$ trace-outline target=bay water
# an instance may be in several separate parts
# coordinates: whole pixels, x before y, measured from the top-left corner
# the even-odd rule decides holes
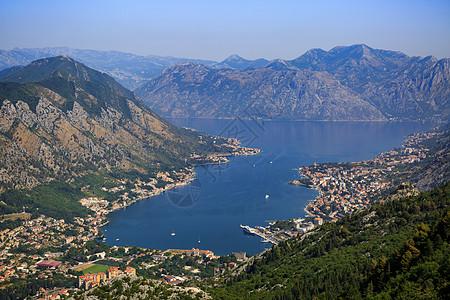
[[[288,182],[299,177],[297,169],[302,166],[326,162],[347,162],[371,159],[379,153],[401,146],[403,140],[410,134],[425,131],[434,126],[428,123],[354,122],[307,122],[285,121],[186,119],[169,119],[173,124],[194,129],[216,135],[238,138],[244,146],[260,148],[263,153],[252,156],[230,157],[230,163],[195,167],[196,179],[192,184],[176,188],[154,197],[139,201],[124,209],[109,214],[110,223],[102,228],[105,234],[107,244],[121,246],[136,246],[155,249],[192,249],[193,247],[212,251],[218,255],[226,255],[232,252],[247,252],[250,256],[260,252],[271,245],[262,242],[258,237],[245,235],[239,225],[267,226],[269,221],[304,217],[304,206],[318,195],[317,191],[299,186],[289,185]]]

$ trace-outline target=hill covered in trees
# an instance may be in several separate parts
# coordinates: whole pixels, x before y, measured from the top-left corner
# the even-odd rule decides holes
[[[251,260],[240,273],[223,278],[220,285],[208,290],[215,299],[391,299],[443,299],[449,294],[450,264],[450,183],[414,197],[399,198],[392,196],[366,210],[346,217],[335,223],[326,223],[317,230],[299,238],[294,238],[283,242]],[[396,192],[400,194],[410,187],[405,186]]]

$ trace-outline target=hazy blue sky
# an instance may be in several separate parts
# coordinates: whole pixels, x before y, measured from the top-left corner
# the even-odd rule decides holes
[[[409,55],[434,55],[439,58],[450,57],[450,1],[381,0],[327,1],[314,0],[298,1],[231,0],[225,1],[192,1],[184,0],[148,1],[80,0],[76,1],[26,0],[0,0],[0,49],[65,46],[83,49],[116,50],[144,55],[157,55],[221,60],[234,53],[250,59],[263,57],[269,59],[277,58],[292,59],[312,48],[321,48],[327,50],[335,46],[363,43],[375,48],[399,50]]]

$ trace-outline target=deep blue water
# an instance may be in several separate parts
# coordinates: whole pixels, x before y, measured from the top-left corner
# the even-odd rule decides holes
[[[212,134],[239,138],[244,145],[260,148],[264,151],[260,155],[232,158],[229,164],[202,166],[196,168],[197,178],[191,185],[178,188],[152,198],[140,201],[124,209],[110,214],[110,223],[103,228],[109,245],[133,245],[157,249],[189,249],[193,247],[211,250],[220,255],[224,255],[237,251],[244,251],[252,255],[260,252],[270,245],[261,243],[259,238],[244,235],[239,225],[267,225],[267,221],[305,216],[303,209],[308,201],[317,195],[316,191],[302,187],[289,185],[288,181],[298,178],[298,173],[295,168],[321,162],[331,162],[358,161],[372,158],[377,154],[401,145],[402,141],[410,134],[432,128],[431,124],[412,123],[358,122],[307,122],[279,121],[259,123],[251,121],[232,120],[172,119],[171,123],[192,128]]]

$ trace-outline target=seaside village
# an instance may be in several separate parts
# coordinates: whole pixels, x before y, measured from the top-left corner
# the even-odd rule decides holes
[[[156,195],[172,187],[189,183],[194,177],[193,169],[186,169],[175,173],[159,172],[156,177],[145,182],[137,180],[130,189],[130,182],[120,181],[116,187],[101,187],[101,191],[116,195],[117,200],[111,202],[97,197],[84,198],[79,200],[82,205],[90,209],[93,213],[84,218],[75,217],[73,222],[68,222],[41,215],[33,220],[30,213],[23,213],[1,216],[5,219],[21,221],[21,226],[0,231],[0,290],[6,289],[14,284],[30,281],[39,282],[49,288],[40,287],[33,299],[60,299],[78,290],[89,289],[112,279],[127,276],[135,276],[141,273],[169,284],[177,284],[189,279],[216,276],[235,267],[237,262],[247,258],[245,253],[233,255],[226,259],[215,255],[212,251],[196,249],[186,250],[175,250],[171,249],[163,251],[133,247],[112,247],[97,241],[102,235],[100,227],[107,223],[106,214],[129,205],[138,200]],[[180,260],[190,260],[189,264],[179,269]],[[68,288],[63,288],[55,283],[56,279],[63,286]],[[47,284],[49,279],[54,284]]]
[[[289,183],[293,184],[306,186],[319,190],[319,196],[308,204],[305,209],[307,216],[324,218],[326,220],[335,221],[347,214],[366,207],[373,199],[381,195],[387,190],[394,187],[390,179],[401,173],[399,166],[420,161],[427,157],[428,149],[419,145],[420,142],[440,134],[435,132],[430,133],[421,133],[410,136],[404,143],[401,148],[379,154],[376,158],[366,161],[354,163],[345,163],[315,164],[311,166],[303,167],[299,169],[303,178],[299,180],[294,180]]]
[[[10,217],[21,221],[21,225],[15,228],[0,230],[0,291],[20,282],[53,282],[41,285],[33,299],[62,299],[69,293],[99,285],[117,277],[126,276],[145,275],[170,284],[177,284],[189,279],[196,278],[213,277],[235,268],[239,263],[248,259],[245,253],[234,253],[225,257],[220,257],[208,250],[193,249],[189,250],[168,250],[162,251],[132,247],[112,247],[95,240],[102,235],[100,227],[107,223],[106,215],[112,211],[128,205],[138,200],[160,193],[164,190],[177,185],[189,183],[194,176],[192,168],[171,174],[165,172],[158,173],[157,177],[146,182],[137,181],[131,189],[125,180],[113,187],[101,187],[102,191],[117,195],[118,200],[111,202],[95,197],[79,200],[94,213],[84,218],[75,218],[73,224],[42,215],[33,219],[26,213],[17,214]],[[357,163],[343,163],[316,165],[301,168],[302,179],[290,183],[304,185],[319,190],[320,195],[306,206],[307,220],[298,219],[273,222],[267,227],[252,227],[241,225],[245,233],[260,236],[263,242],[275,244],[287,238],[304,234],[327,221],[334,221],[346,214],[366,206],[372,197],[391,187],[387,177],[397,172],[397,165],[420,161],[427,156],[428,149],[418,146],[418,143],[440,133],[425,133],[412,136],[407,140],[402,148],[383,153],[371,160]],[[167,185],[158,185],[158,181],[164,181]]]
[[[102,191],[117,195],[115,200],[111,202],[97,197],[82,198],[79,202],[83,205],[99,215],[106,215],[116,210],[126,207],[139,200],[145,199],[160,194],[166,190],[179,186],[189,184],[194,178],[195,174],[192,168],[184,168],[186,169],[169,174],[169,172],[158,172],[156,178],[151,178],[146,182],[139,180],[133,183],[134,187],[128,188],[125,186],[131,184],[128,180],[122,180],[118,183],[121,185],[109,188],[101,187]]]

